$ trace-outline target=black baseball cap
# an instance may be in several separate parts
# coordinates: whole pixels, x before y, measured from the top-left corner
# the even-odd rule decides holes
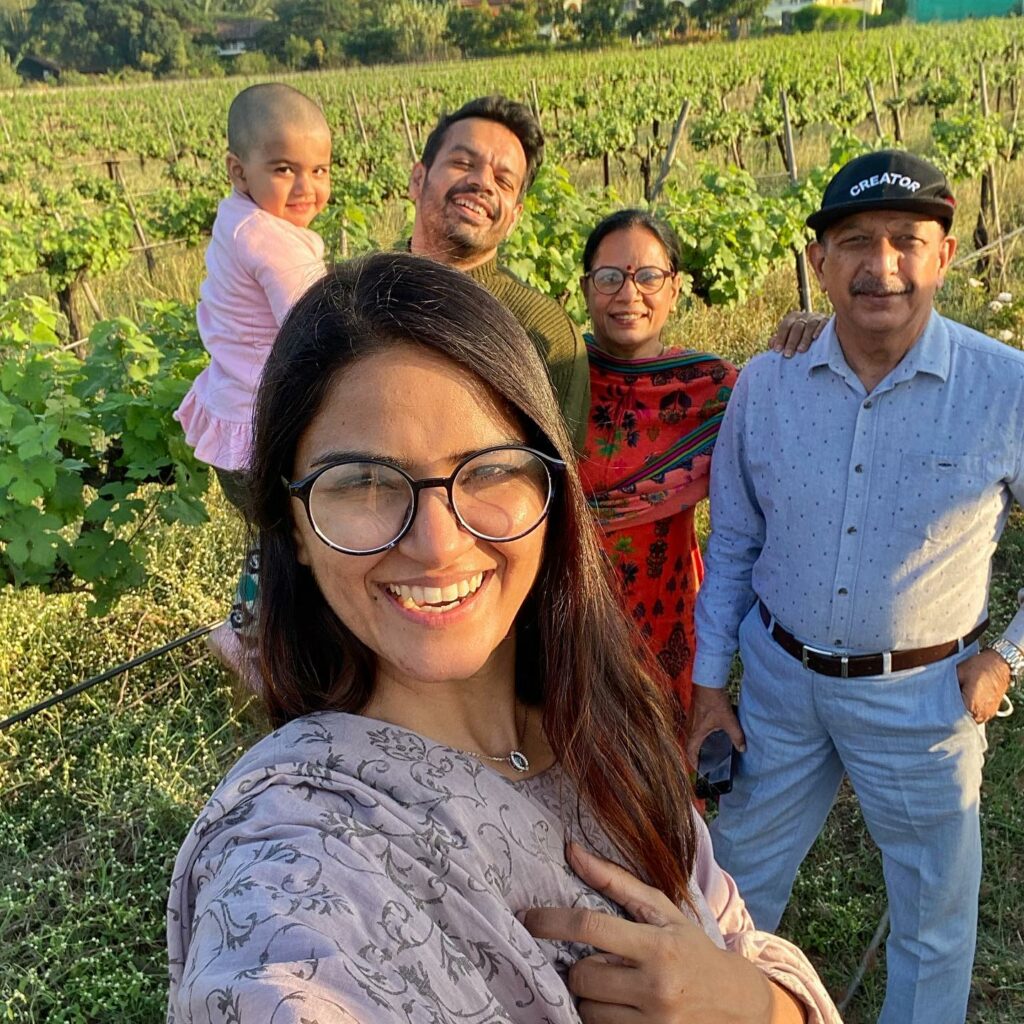
[[[951,227],[956,204],[945,175],[930,162],[904,151],[896,150],[880,150],[854,158],[837,172],[826,187],[820,209],[807,218],[806,225],[819,234],[842,218],[860,212],[884,209],[902,210],[932,217],[942,222],[947,230]]]

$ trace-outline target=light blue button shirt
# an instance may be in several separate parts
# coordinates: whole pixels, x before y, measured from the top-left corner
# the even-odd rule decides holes
[[[729,403],[713,456],[710,491],[712,532],[706,552],[706,573],[695,610],[697,641],[693,678],[700,686],[724,686],[742,620],[759,596],[781,625],[809,645],[849,654],[927,647],[964,636],[986,617],[992,558],[1014,499],[1024,500],[1024,354],[933,312],[919,341],[869,395],[845,360],[832,320],[810,352],[787,359],[771,352],[757,356],[743,369]],[[1024,610],[1020,611],[1003,635],[1024,648]]]

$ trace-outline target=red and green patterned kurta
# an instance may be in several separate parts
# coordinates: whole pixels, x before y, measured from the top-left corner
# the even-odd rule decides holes
[[[649,359],[621,360],[602,351],[587,337],[591,384],[591,403],[587,437],[580,464],[582,480],[603,532],[604,544],[618,575],[626,608],[646,637],[686,711],[689,707],[692,687],[691,668],[694,646],[693,604],[704,570],[694,530],[694,505],[708,495],[711,454],[726,405],[738,372],[731,363],[704,353],[674,350]]]

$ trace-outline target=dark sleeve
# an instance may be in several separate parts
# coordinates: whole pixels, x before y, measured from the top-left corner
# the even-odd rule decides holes
[[[590,400],[590,387],[589,368],[585,345],[580,330],[564,311],[561,324],[554,325],[547,340],[548,362],[553,386],[557,395],[559,406],[565,420],[576,451],[581,451],[586,439]]]

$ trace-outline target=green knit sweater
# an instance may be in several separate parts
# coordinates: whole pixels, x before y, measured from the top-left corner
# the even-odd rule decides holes
[[[581,450],[586,437],[590,398],[590,380],[586,350],[580,330],[557,302],[523,283],[499,265],[495,258],[468,271],[469,276],[486,288],[506,307],[521,324],[545,360],[560,407],[577,451]]]

